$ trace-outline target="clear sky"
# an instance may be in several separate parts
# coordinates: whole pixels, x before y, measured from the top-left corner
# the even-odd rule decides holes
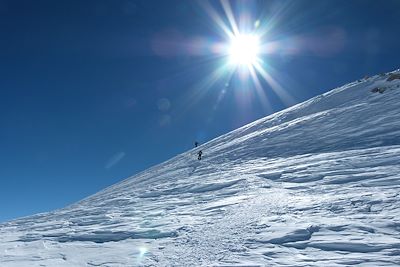
[[[192,148],[195,140],[202,143],[245,124],[299,102],[365,76],[393,70],[399,67],[400,26],[400,1],[337,0],[255,1],[230,1],[228,10],[226,2],[213,1],[97,0],[40,1],[0,0],[0,221],[64,207],[138,172]],[[256,71],[256,78],[227,67],[226,45],[229,41],[222,25],[231,30],[228,13],[240,25],[251,31],[264,32],[259,41],[263,44],[263,53],[259,55],[262,72]]]

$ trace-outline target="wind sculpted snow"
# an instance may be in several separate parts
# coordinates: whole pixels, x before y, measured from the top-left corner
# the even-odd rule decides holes
[[[400,79],[387,79],[400,73],[394,72],[383,76],[376,76],[346,85],[280,112],[256,121],[121,182],[66,208],[0,224],[0,266],[231,266],[400,266]],[[197,149],[204,151],[203,160],[197,161]]]

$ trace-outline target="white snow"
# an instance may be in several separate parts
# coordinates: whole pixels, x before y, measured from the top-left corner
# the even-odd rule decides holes
[[[66,208],[0,224],[0,266],[231,266],[400,266],[400,79],[387,79],[400,70],[348,84],[305,102],[252,123],[136,175]],[[197,161],[197,149],[203,150],[203,160]]]

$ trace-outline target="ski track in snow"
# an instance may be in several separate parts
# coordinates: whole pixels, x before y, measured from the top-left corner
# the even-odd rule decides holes
[[[197,149],[192,150],[125,180],[77,203],[62,209],[0,224],[0,266],[217,266],[221,267],[260,266],[400,266],[400,80],[387,81],[389,74],[351,83],[305,102],[252,123],[198,147],[204,151],[204,160],[196,160]],[[370,92],[377,87],[386,89],[382,94]]]

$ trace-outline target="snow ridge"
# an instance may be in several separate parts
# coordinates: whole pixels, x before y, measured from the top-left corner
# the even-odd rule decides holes
[[[393,72],[364,79],[348,84],[285,110],[256,121],[140,173],[66,208],[0,224],[0,266],[244,266],[400,266],[400,70]],[[203,150],[204,160],[198,161],[196,155],[197,149]]]

